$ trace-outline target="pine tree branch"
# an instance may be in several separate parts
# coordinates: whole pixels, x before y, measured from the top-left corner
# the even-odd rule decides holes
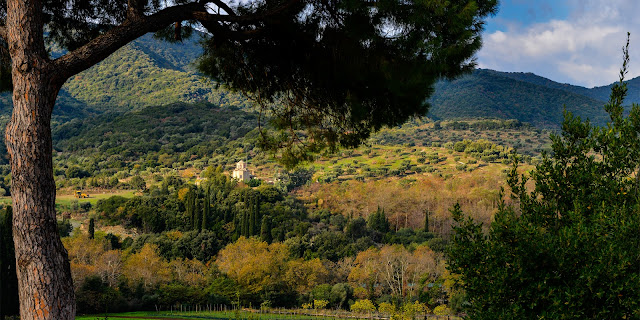
[[[190,4],[172,6],[151,15],[129,19],[77,49],[68,53],[52,62],[52,66],[56,71],[56,79],[51,79],[60,84],[64,83],[68,78],[92,66],[101,61],[120,48],[132,41],[147,33],[159,30],[174,22],[192,19],[194,12],[203,10],[203,5],[196,3],[188,3]]]
[[[188,20],[197,20],[210,30],[240,38],[245,38],[258,35],[260,30],[239,31],[231,30],[219,22],[232,22],[250,23],[266,19],[271,16],[276,16],[284,12],[300,0],[290,0],[284,4],[266,12],[238,16],[229,8],[229,14],[212,14],[206,11],[205,2],[196,2],[169,7],[148,16],[134,16],[79,48],[59,58],[52,61],[52,67],[56,70],[53,82],[61,85],[70,77],[89,68],[104,59],[123,46],[147,33],[159,30],[173,23]],[[211,1],[219,5],[221,1]]]

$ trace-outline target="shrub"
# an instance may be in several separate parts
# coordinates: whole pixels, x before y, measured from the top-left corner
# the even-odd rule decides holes
[[[359,299],[354,302],[350,307],[351,311],[361,313],[373,312],[377,310],[374,304],[368,299]]]

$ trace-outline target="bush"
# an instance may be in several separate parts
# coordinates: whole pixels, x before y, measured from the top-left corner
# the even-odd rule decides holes
[[[452,311],[446,306],[448,305],[438,305],[440,306],[436,306],[433,310],[433,313],[436,315],[443,315],[441,316],[447,315],[451,315],[452,313]]]
[[[378,311],[382,313],[389,314],[393,314],[396,312],[396,308],[395,305],[392,304],[387,302],[383,302],[379,304]]]
[[[372,312],[376,311],[376,308],[374,304],[368,299],[361,299],[357,300],[351,305],[350,310],[354,312],[361,313],[365,313]]]

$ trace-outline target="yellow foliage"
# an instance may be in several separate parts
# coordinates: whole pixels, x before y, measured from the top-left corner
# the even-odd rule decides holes
[[[447,305],[443,304],[443,305],[436,306],[433,311],[434,314],[437,315],[451,315],[452,313],[451,309],[449,309]]]
[[[326,300],[314,300],[313,303],[315,309],[324,309],[328,305],[328,301]]]
[[[228,245],[219,253],[216,263],[220,270],[246,288],[252,293],[256,293],[265,289],[275,287],[283,281],[285,277],[289,255],[289,251],[285,244],[278,243],[268,244],[255,238],[250,238],[240,237],[236,242]]]
[[[158,250],[157,246],[149,244],[145,244],[140,252],[133,254],[127,258],[124,264],[123,273],[132,284],[138,281],[140,281],[146,289],[159,284],[170,282],[170,273],[169,264],[162,259],[157,252]]]
[[[372,312],[376,311],[376,308],[374,304],[368,299],[359,299],[361,300],[356,300],[350,307],[351,311],[356,312],[363,313],[368,312]]]
[[[180,173],[181,177],[188,179],[189,179],[195,176],[195,169],[193,168],[190,168],[186,169],[181,172]]]
[[[381,303],[380,303],[378,308],[379,312],[388,314],[392,314],[396,312],[396,309],[395,305],[392,304],[387,302],[383,302]]]
[[[179,200],[184,201],[186,197],[190,190],[190,188],[186,187],[182,188],[178,191],[178,196]]]
[[[403,306],[403,309],[405,313],[411,317],[415,316],[414,315],[427,313],[430,311],[428,307],[424,304],[423,304],[418,301],[414,301],[413,303],[408,303]]]
[[[285,274],[285,278],[287,283],[298,292],[304,294],[309,292],[316,286],[324,282],[328,276],[328,272],[318,257],[308,261],[301,259],[292,260],[287,263],[287,270]]]
[[[181,238],[182,238],[183,234],[184,233],[178,230],[173,230],[166,232],[166,234],[167,238],[173,241],[175,241]]]

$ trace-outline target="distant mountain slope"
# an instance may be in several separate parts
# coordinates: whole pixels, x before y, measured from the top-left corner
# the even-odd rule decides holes
[[[186,152],[187,156],[194,154],[201,156],[210,156],[227,141],[240,139],[257,127],[257,115],[233,108],[221,108],[209,103],[176,103],[167,105],[150,107],[119,114],[110,113],[83,119],[75,119],[53,127],[52,132],[54,149],[67,153],[74,153],[105,158],[117,154],[119,159],[128,160],[137,159],[151,152],[156,152],[173,154]]]
[[[443,119],[484,118],[517,119],[524,122],[529,122],[538,127],[555,128],[560,126],[563,115],[563,105],[569,111],[584,118],[589,118],[593,123],[603,124],[608,120],[603,108],[604,102],[562,89],[554,88],[544,85],[545,81],[542,77],[537,78],[530,77],[530,81],[522,81],[506,76],[502,73],[489,70],[476,70],[471,74],[452,81],[442,81],[437,83],[435,93],[431,100],[432,105],[429,115],[436,118]],[[535,85],[534,80],[540,83]]]
[[[484,70],[498,75],[526,82],[544,86],[550,88],[558,89],[582,95],[598,100],[604,101],[608,101],[613,84],[591,88],[582,87],[569,84],[559,83],[532,73],[512,72],[502,72],[490,70]],[[632,103],[640,103],[640,76],[626,81],[628,89],[628,95],[625,103],[629,105]]]
[[[161,105],[177,102],[193,102],[206,101],[220,105],[241,107],[249,104],[244,97],[216,87],[214,83],[198,75],[191,64],[201,52],[195,39],[187,40],[183,43],[166,43],[147,35],[117,51],[102,62],[70,79],[64,86],[74,98],[98,110],[128,111],[154,105]]]
[[[626,81],[628,90],[628,94],[624,104],[630,105],[632,103],[640,104],[640,77],[637,77],[630,80]],[[609,84],[611,85],[605,86],[595,87],[591,89],[593,95],[596,96],[601,97],[602,100],[608,100],[613,84]]]
[[[97,65],[77,75],[68,81],[60,92],[54,113],[59,121],[106,112],[115,112],[119,113],[178,102],[207,102],[224,107],[243,107],[251,105],[245,97],[216,86],[214,82],[204,78],[197,73],[193,63],[202,52],[199,42],[201,38],[197,35],[180,43],[170,43],[155,39],[148,34],[125,46]],[[563,107],[598,124],[604,124],[608,118],[603,110],[604,101],[608,100],[611,85],[591,89],[573,85],[559,83],[531,73],[503,72],[479,69],[467,76],[451,81],[442,81],[437,84],[429,116],[440,119],[485,118],[515,119],[545,128],[556,128],[561,124]],[[640,102],[640,77],[628,81],[629,93],[627,102]],[[9,115],[11,108],[10,94],[0,94],[0,116]],[[60,56],[65,52],[54,50],[53,56]]]
[[[96,114],[96,110],[79,101],[70,95],[68,91],[63,89],[59,92],[53,112],[53,121],[65,121],[74,118],[80,118]],[[12,102],[12,94],[9,92],[0,93],[0,116],[10,116],[13,107]]]

